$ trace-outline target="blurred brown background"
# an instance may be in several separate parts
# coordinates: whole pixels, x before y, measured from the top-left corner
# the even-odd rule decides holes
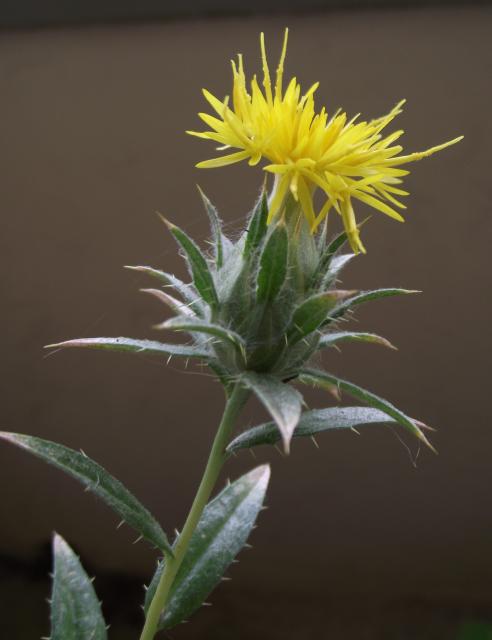
[[[218,383],[193,371],[132,356],[72,351],[47,356],[42,345],[73,337],[107,335],[160,338],[150,326],[163,318],[162,306],[137,291],[150,282],[120,268],[125,264],[149,264],[185,276],[173,242],[153,212],[158,209],[200,239],[208,230],[195,185],[198,181],[219,208],[232,234],[238,232],[263,180],[260,170],[238,165],[209,172],[194,169],[195,162],[212,156],[213,146],[185,135],[184,129],[200,127],[196,113],[204,108],[201,86],[222,96],[230,91],[229,58],[241,50],[249,70],[258,70],[258,33],[265,30],[272,60],[276,59],[285,25],[291,28],[286,74],[297,76],[304,88],[321,79],[317,103],[373,118],[387,112],[402,96],[409,101],[395,128],[404,127],[406,149],[419,150],[464,133],[463,143],[411,168],[407,222],[403,226],[375,214],[363,232],[368,252],[344,272],[347,289],[397,285],[424,290],[422,295],[384,301],[360,310],[358,327],[381,333],[399,346],[399,353],[359,344],[326,355],[327,365],[439,429],[434,438],[440,456],[422,450],[414,467],[417,445],[407,440],[411,456],[390,430],[378,428],[319,437],[320,451],[309,442],[296,442],[288,460],[269,448],[258,450],[258,462],[272,462],[273,474],[267,504],[249,550],[229,574],[234,578],[211,598],[216,606],[198,613],[193,622],[169,633],[169,638],[371,638],[453,638],[467,621],[485,622],[492,617],[492,553],[490,381],[490,193],[491,7],[461,6],[337,10],[56,28],[3,30],[0,41],[1,255],[2,391],[1,428],[49,438],[86,451],[135,492],[170,532],[182,523],[198,481],[223,401]],[[139,584],[153,572],[154,554],[127,529],[115,530],[116,517],[72,480],[4,444],[0,448],[2,595],[0,606],[0,635],[11,640],[47,636],[46,582],[43,546],[56,529],[80,552],[114,618],[114,638],[137,637]],[[246,452],[231,463],[227,473],[234,478],[256,463]],[[241,426],[266,417],[252,402]],[[309,395],[312,407],[331,404],[321,392]]]

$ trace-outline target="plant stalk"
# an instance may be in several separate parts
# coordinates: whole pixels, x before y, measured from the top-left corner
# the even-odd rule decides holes
[[[237,418],[248,396],[249,391],[238,382],[235,386],[227,401],[222,418],[215,437],[204,473],[193,503],[181,533],[174,547],[174,557],[166,556],[164,569],[154,596],[148,611],[140,640],[153,640],[158,629],[159,620],[166,606],[174,580],[183,560],[189,545],[190,540],[197,526],[205,507],[208,502],[223,465],[227,457],[225,450],[230,438],[231,432]]]

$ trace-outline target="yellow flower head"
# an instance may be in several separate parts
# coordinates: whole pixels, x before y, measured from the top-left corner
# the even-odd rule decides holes
[[[222,102],[204,88],[203,94],[217,115],[199,113],[200,118],[210,127],[210,131],[186,133],[221,143],[217,150],[233,148],[239,151],[198,163],[196,167],[209,168],[222,166],[248,159],[250,166],[256,165],[264,158],[269,162],[263,169],[276,175],[275,186],[270,201],[269,222],[282,210],[283,202],[289,191],[300,205],[313,233],[332,207],[341,215],[353,252],[365,251],[361,242],[352,204],[353,199],[359,200],[397,220],[403,221],[403,216],[394,208],[405,209],[397,197],[409,194],[396,186],[408,172],[400,166],[430,155],[461,140],[462,136],[422,152],[399,156],[403,149],[396,141],[403,133],[402,129],[385,136],[382,132],[402,110],[403,100],[385,116],[369,121],[356,122],[358,115],[348,120],[346,113],[339,110],[330,117],[324,107],[317,114],[314,103],[314,95],[319,83],[315,83],[303,96],[296,78],[292,78],[284,92],[283,87],[283,74],[288,34],[287,28],[273,88],[268,65],[263,32],[260,37],[261,54],[263,69],[263,90],[259,86],[256,76],[252,77],[250,92],[247,88],[242,56],[238,55],[237,63],[232,60],[233,82],[232,107],[226,97]],[[318,187],[326,197],[320,212],[314,211],[313,196]]]

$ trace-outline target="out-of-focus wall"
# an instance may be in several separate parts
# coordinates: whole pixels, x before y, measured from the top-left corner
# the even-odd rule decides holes
[[[463,143],[411,168],[407,221],[403,226],[375,214],[363,230],[368,253],[347,270],[343,284],[352,289],[395,285],[424,290],[419,296],[383,301],[359,312],[359,326],[383,334],[399,346],[399,353],[361,344],[325,355],[332,370],[374,390],[440,430],[433,439],[441,455],[421,451],[415,469],[406,450],[391,431],[381,428],[322,436],[319,451],[309,442],[296,442],[289,460],[267,449],[257,451],[258,462],[272,460],[273,472],[268,504],[246,561],[234,569],[236,588],[352,594],[374,592],[489,596],[492,576],[490,488],[492,479],[489,387],[490,327],[490,99],[490,8],[377,11],[179,22],[147,25],[3,33],[0,43],[1,271],[2,328],[0,417],[2,428],[46,437],[86,451],[127,484],[170,530],[180,525],[193,494],[223,402],[218,384],[175,362],[169,367],[140,357],[73,351],[46,356],[42,345],[70,337],[106,335],[161,337],[149,327],[166,315],[159,303],[137,292],[149,282],[120,267],[125,264],[149,264],[185,275],[174,245],[154,213],[157,209],[201,239],[206,233],[206,221],[194,184],[199,182],[219,208],[232,233],[240,229],[262,181],[261,170],[239,165],[210,172],[194,170],[193,163],[213,155],[213,147],[185,135],[183,130],[200,126],[195,112],[205,109],[200,87],[207,87],[222,96],[230,91],[229,57],[243,51],[248,69],[258,69],[258,33],[265,29],[272,57],[276,57],[285,24],[292,30],[286,69],[307,87],[319,79],[318,103],[371,117],[385,113],[403,96],[409,103],[394,128],[405,127],[407,149],[421,149],[464,133]],[[143,544],[129,546],[133,533],[115,529],[116,517],[71,481],[23,453],[0,446],[1,521],[0,551],[28,555],[56,529],[98,566],[152,572],[153,555]],[[255,464],[247,453],[232,461],[227,473],[233,478]],[[313,406],[332,402],[320,392],[309,396]],[[249,422],[265,416],[251,404]],[[406,440],[414,457],[418,453],[416,442]]]

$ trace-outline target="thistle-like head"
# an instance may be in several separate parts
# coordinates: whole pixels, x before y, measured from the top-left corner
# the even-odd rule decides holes
[[[396,220],[403,221],[400,211],[406,208],[400,198],[409,194],[398,185],[409,171],[402,166],[430,155],[461,140],[462,136],[420,152],[403,154],[403,147],[396,142],[404,132],[400,129],[389,134],[384,130],[402,112],[403,99],[386,115],[369,121],[358,121],[359,114],[351,118],[340,109],[329,115],[327,109],[316,110],[314,96],[319,83],[315,83],[304,94],[296,78],[291,78],[284,91],[283,80],[288,34],[286,29],[274,84],[271,79],[263,33],[259,36],[263,71],[262,89],[254,75],[248,89],[242,56],[232,62],[233,82],[231,103],[228,97],[221,101],[206,89],[202,92],[216,114],[199,113],[200,118],[210,127],[204,132],[187,131],[192,135],[219,143],[218,150],[235,149],[231,153],[198,163],[199,168],[214,168],[246,160],[252,167],[265,160],[264,170],[276,176],[269,202],[269,223],[283,214],[288,194],[297,202],[313,233],[333,208],[340,215],[353,253],[364,252],[354,211],[354,200],[362,202]],[[321,191],[325,200],[320,209],[316,211],[313,199],[316,191]]]

